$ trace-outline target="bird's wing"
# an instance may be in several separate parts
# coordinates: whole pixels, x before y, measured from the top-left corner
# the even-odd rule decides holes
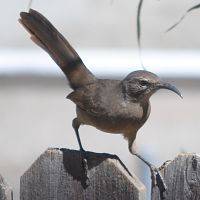
[[[28,13],[26,12],[21,12],[19,21],[28,31],[31,35],[31,38],[35,43],[46,51],[58,65],[64,73],[69,81],[71,87],[74,89],[78,88],[84,85],[92,83],[96,80],[95,76],[87,69],[79,56],[69,43],[58,31],[45,17],[38,12],[32,9],[30,9]]]
[[[109,111],[108,112],[108,108],[104,105],[106,104],[101,103],[101,94],[100,96],[95,85],[91,84],[92,85],[87,85],[87,87],[81,88],[74,91],[67,96],[67,98],[74,102],[78,107],[90,114],[94,116],[100,116],[107,115]]]

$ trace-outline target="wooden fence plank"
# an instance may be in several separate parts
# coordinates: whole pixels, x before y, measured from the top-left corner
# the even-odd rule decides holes
[[[13,195],[12,190],[9,186],[5,181],[3,177],[0,175],[0,200],[13,200]]]
[[[200,156],[196,154],[193,154],[183,153],[179,155],[172,161],[168,162],[164,165],[161,168],[161,172],[168,188],[166,193],[165,194],[165,200],[199,200],[200,198]],[[159,192],[156,187],[152,191],[152,200],[158,200],[162,199],[159,194]]]
[[[43,153],[30,168],[25,173],[21,178],[20,183],[20,200],[39,200],[43,199],[60,200],[67,200],[65,199],[74,200],[83,200],[81,199],[90,200],[115,200],[124,200],[128,199],[135,200],[145,200],[145,186],[139,181],[137,177],[132,174],[132,178],[116,158],[115,160],[112,155],[106,154],[100,154],[89,152],[87,152],[89,185],[86,184],[86,177],[82,170],[82,164],[79,151],[64,149],[49,149]]]

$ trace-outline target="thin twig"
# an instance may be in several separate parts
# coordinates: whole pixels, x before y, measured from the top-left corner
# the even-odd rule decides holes
[[[29,11],[32,5],[33,0],[29,0],[28,9]]]
[[[137,14],[137,40],[139,51],[139,56],[141,65],[144,70],[146,70],[143,64],[142,57],[141,42],[141,13],[143,2],[143,0],[140,0],[138,5]]]
[[[200,4],[198,4],[194,6],[187,10],[183,16],[173,25],[169,28],[168,28],[166,32],[168,32],[175,28],[178,24],[179,25],[189,12],[196,9],[200,8]]]

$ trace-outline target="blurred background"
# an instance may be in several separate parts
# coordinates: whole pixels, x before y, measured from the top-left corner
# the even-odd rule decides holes
[[[43,152],[49,147],[79,149],[71,123],[72,119],[76,116],[74,104],[64,97],[71,91],[65,78],[60,70],[47,54],[29,39],[29,35],[17,21],[21,11],[27,11],[29,0],[14,1],[13,0],[1,1],[0,24],[1,29],[0,34],[0,172],[13,188],[15,200],[19,198],[19,183],[20,177]],[[159,166],[165,161],[173,158],[181,152],[200,152],[199,142],[200,138],[200,105],[200,51],[200,28],[199,24],[200,10],[196,10],[187,15],[183,22],[176,28],[170,32],[164,32],[184,14],[186,10],[200,2],[193,0],[171,0],[165,1],[149,0],[144,2],[141,18],[142,28],[142,60],[146,69],[155,73],[178,87],[184,96],[183,100],[173,93],[166,90],[159,91],[151,98],[152,110],[150,118],[138,133],[136,142],[138,150],[146,159]],[[79,54],[88,68],[97,76],[103,78],[121,79],[129,73],[137,69],[141,69],[136,37],[136,12],[139,1],[127,0],[123,1],[119,0],[34,0],[31,7],[39,11],[51,21],[69,41]],[[106,152],[118,155],[132,173],[135,173],[148,187],[150,182],[150,176],[148,168],[136,158],[129,154],[127,142],[119,135],[113,135],[101,132],[89,126],[85,126],[80,129],[83,146],[88,150],[96,152]],[[147,196],[151,193],[148,189]]]

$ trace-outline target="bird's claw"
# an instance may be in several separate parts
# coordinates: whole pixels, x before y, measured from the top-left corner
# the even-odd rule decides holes
[[[161,199],[164,199],[164,192],[166,192],[167,188],[167,187],[161,174],[159,170],[159,169],[154,166],[151,166],[150,171],[151,169],[152,188],[153,187],[157,186],[159,188]]]
[[[150,169],[151,173],[152,187],[155,187],[157,184],[157,180],[156,182],[157,178],[158,171],[156,167],[152,166]]]

